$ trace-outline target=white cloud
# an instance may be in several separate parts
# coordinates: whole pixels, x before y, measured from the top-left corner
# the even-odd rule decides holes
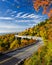
[[[18,12],[20,13],[17,13],[16,17],[19,18],[34,18],[32,19],[36,18],[35,19],[42,17],[43,16],[32,14],[22,12]]]
[[[29,22],[34,20],[15,20],[15,22]]]
[[[15,23],[13,24],[8,24],[4,23],[6,24],[0,24],[0,31],[1,29],[6,30],[7,29],[13,31],[11,30],[16,30],[26,28],[23,26],[19,25],[15,25]],[[26,25],[26,27],[27,27],[27,26]]]
[[[16,12],[17,14],[14,18],[13,18],[15,20],[19,18],[20,18],[23,19],[21,18],[25,19],[25,18],[29,19],[29,18],[33,19],[42,18],[43,16],[32,14],[22,12],[17,13],[17,12],[18,11],[13,11],[9,9],[8,9],[4,15],[4,16],[8,14],[8,13],[12,16],[10,17],[0,17],[0,19],[7,19],[5,20],[9,19],[13,19],[11,18],[13,17]],[[20,20],[21,19],[19,19],[19,20]]]
[[[28,15],[28,13],[25,14],[20,17],[21,18],[26,18]]]
[[[21,14],[23,14],[23,12],[18,12],[20,13],[17,13],[16,17],[20,18]]]
[[[36,24],[34,22],[33,24],[29,24],[29,26],[35,26]]]
[[[32,18],[36,19],[41,17],[43,16],[32,14],[30,14],[25,17],[27,18]]]
[[[32,27],[43,20],[41,19],[45,17],[43,16],[33,14],[23,13],[25,12],[20,12],[18,13],[17,14],[14,18],[10,17],[0,17],[0,33],[3,32],[19,32],[31,27]],[[16,13],[16,11],[12,11],[8,9],[6,13],[8,13],[8,12],[12,14],[13,16],[13,13]],[[28,19],[30,18],[31,18],[33,19]],[[25,19],[26,17],[27,19]],[[4,20],[5,20],[5,21],[4,22]],[[21,22],[23,23],[20,23]],[[25,23],[24,24],[24,22],[25,22]],[[26,23],[28,24],[25,24]]]
[[[28,26],[24,26],[18,25],[5,25],[7,24],[1,25],[0,23],[0,33],[4,33],[13,32],[20,32],[26,29],[27,27],[28,29]]]
[[[0,17],[0,21],[1,19],[4,20],[12,20],[14,18],[8,17]]]
[[[31,14],[26,17],[31,18],[39,18],[40,16],[39,15]]]
[[[1,25],[0,23],[0,28],[4,28],[11,29],[11,28],[14,29],[18,28],[16,29],[21,28],[25,28],[29,26],[24,27],[26,26],[16,25],[9,25],[5,24]]]
[[[0,28],[7,28],[8,29],[13,28],[17,28],[17,26],[13,26],[7,25],[2,25],[4,26],[0,26]]]
[[[36,15],[33,14],[30,14],[25,18],[31,18]]]

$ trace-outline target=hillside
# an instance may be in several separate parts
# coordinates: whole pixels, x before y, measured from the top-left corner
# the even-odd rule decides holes
[[[21,35],[25,35],[36,36],[40,36],[48,40],[52,41],[52,17],[49,19],[44,20],[46,21],[41,22],[32,28],[27,29],[24,31],[18,34]]]
[[[37,41],[36,40],[30,39],[17,39],[15,38],[15,34],[10,33],[12,34],[8,34],[2,35],[0,37],[0,52],[10,51],[16,49],[29,45],[34,44],[32,43]]]
[[[44,42],[44,46],[39,48],[37,52],[32,55],[32,57],[26,59],[22,65],[52,65],[52,17],[49,19],[45,20],[45,21],[40,23],[32,28],[30,28],[21,33],[18,34],[21,35],[25,35],[38,36],[42,37]]]

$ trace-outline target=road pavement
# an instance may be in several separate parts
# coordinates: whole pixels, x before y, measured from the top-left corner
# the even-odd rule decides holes
[[[2,55],[0,58],[0,65],[18,65],[18,63],[19,63],[24,59],[28,58],[29,57],[35,52],[37,51],[39,47],[43,45],[43,41],[41,40],[38,41],[32,45],[25,47],[24,48],[13,51]]]

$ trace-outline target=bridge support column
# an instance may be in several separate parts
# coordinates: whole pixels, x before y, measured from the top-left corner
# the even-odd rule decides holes
[[[21,39],[22,38],[18,37],[17,36],[18,44],[21,44]]]

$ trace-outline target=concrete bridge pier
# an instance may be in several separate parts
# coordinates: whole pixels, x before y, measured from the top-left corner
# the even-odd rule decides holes
[[[18,43],[21,44],[21,39],[23,38],[19,37],[15,37],[16,40],[18,40]]]

